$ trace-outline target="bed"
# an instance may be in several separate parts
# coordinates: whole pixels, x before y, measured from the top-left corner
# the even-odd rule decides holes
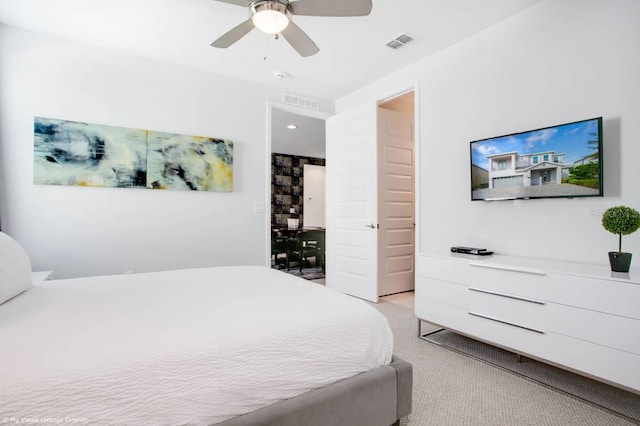
[[[282,272],[259,266],[203,268],[46,281],[32,285],[29,259],[16,242],[0,232],[0,400],[0,422],[162,425],[346,425],[389,426],[411,412],[412,365],[392,355],[393,337],[385,317],[369,304]]]

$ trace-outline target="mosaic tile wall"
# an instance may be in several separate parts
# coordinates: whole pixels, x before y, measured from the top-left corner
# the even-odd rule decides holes
[[[287,227],[287,218],[300,218],[299,226],[302,227],[304,223],[303,218],[303,192],[304,178],[303,176],[304,164],[325,166],[325,159],[319,158],[296,156],[284,154],[272,153],[272,160],[271,164],[272,170],[272,179],[271,184],[272,192],[272,217],[271,219],[272,227]],[[296,213],[293,214],[289,212],[292,207]]]

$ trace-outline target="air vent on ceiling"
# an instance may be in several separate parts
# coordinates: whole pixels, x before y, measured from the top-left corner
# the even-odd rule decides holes
[[[285,93],[283,96],[283,102],[290,105],[298,106],[310,109],[319,110],[319,101]]]
[[[407,34],[401,34],[385,44],[387,46],[395,50],[396,50],[414,41],[416,39],[415,38]]]

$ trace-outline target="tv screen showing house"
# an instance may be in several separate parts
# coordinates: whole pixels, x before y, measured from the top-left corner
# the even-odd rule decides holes
[[[471,200],[500,200],[513,199],[589,197],[603,195],[602,175],[602,117],[590,119],[470,142],[471,162]]]

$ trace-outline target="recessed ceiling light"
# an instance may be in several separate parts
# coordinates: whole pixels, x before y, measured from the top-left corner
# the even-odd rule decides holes
[[[297,125],[293,124],[289,124],[291,125],[287,125],[287,129],[293,130],[297,129]]]

